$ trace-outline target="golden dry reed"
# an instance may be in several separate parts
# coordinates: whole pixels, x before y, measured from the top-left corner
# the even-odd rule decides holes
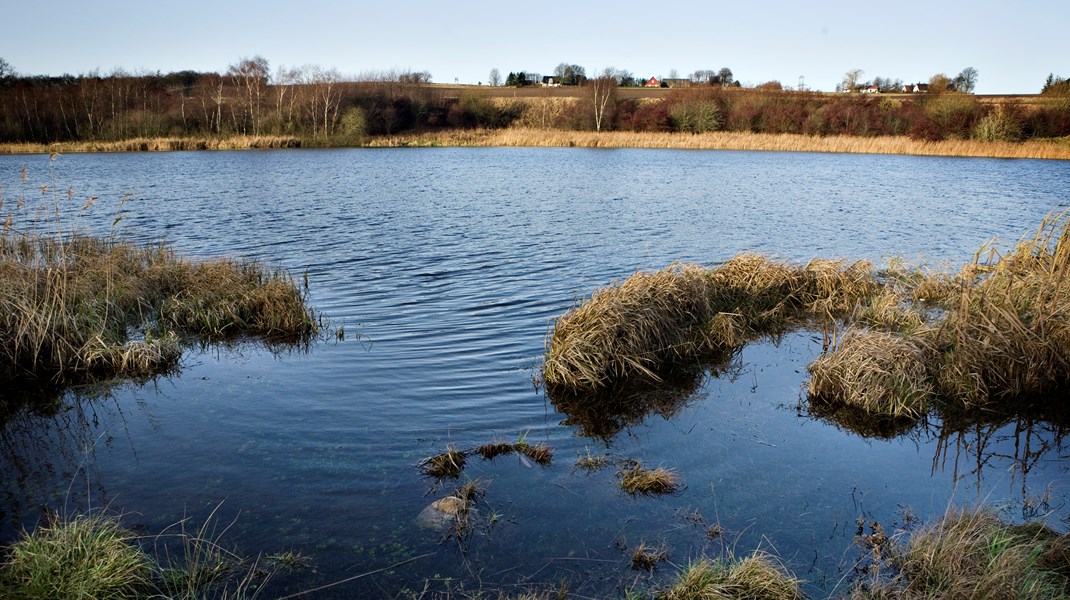
[[[815,260],[803,266],[774,261],[761,255],[747,253],[736,256],[719,267],[709,269],[693,264],[676,264],[655,273],[640,272],[615,285],[602,289],[558,319],[548,340],[542,375],[543,381],[553,393],[587,393],[628,383],[660,381],[663,375],[676,367],[696,364],[705,358],[722,354],[757,336],[777,333],[794,324],[815,320],[826,324],[852,310],[857,303],[879,291],[871,263],[863,261],[850,265],[832,261]]]
[[[139,138],[111,141],[86,141],[60,142],[48,144],[24,143],[8,143],[0,144],[0,154],[73,153],[108,152],[141,152],[170,151],[296,148],[302,146],[301,139],[291,136],[233,136],[216,138],[205,137],[193,138]]]
[[[813,152],[975,157],[1052,159],[1070,160],[1070,144],[1056,140],[1031,140],[1019,143],[964,140],[924,141],[902,136],[861,137],[855,136],[813,136],[798,134],[773,134],[717,131],[697,134],[663,132],[595,131],[570,131],[529,127],[519,128],[450,131],[378,137],[370,141],[369,145],[377,147],[422,146],[543,147],[628,148]]]
[[[1070,385],[1070,215],[1047,217],[1034,236],[1020,242],[1004,256],[993,246],[985,246],[958,274],[914,278],[915,287],[902,288],[893,323],[908,323],[904,326],[883,326],[873,321],[858,320],[835,348],[810,364],[809,401],[811,405],[849,405],[878,416],[918,418],[928,413],[931,405],[941,411],[1007,410],[1033,403],[1042,403]],[[942,310],[924,313],[916,302],[935,302]],[[910,283],[910,278],[899,278],[897,284]],[[914,298],[913,308],[901,308]]]
[[[281,270],[272,271],[257,263],[220,259],[195,263],[177,256],[170,248],[161,245],[143,246],[115,239],[66,234],[42,235],[5,230],[0,239],[0,279],[5,283],[0,298],[0,380],[30,380],[70,383],[88,379],[118,377],[146,378],[174,367],[181,355],[180,336],[190,335],[205,341],[244,336],[256,336],[272,343],[306,342],[318,329],[317,319],[305,303],[304,295],[289,275]]]
[[[904,543],[894,536],[890,554],[891,575],[864,582],[849,595],[852,600],[873,599],[918,600],[936,598],[960,600],[1013,598],[1035,600],[1052,600],[1070,597],[1070,536],[1058,533],[1039,523],[1008,525],[990,511],[949,509],[939,522],[912,533]]]

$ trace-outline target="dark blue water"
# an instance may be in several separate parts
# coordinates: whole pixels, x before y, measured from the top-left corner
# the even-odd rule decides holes
[[[203,520],[216,505],[231,544],[248,556],[293,548],[311,557],[315,570],[275,578],[271,594],[295,593],[416,558],[411,562],[316,594],[393,596],[407,590],[519,590],[568,580],[572,592],[598,597],[665,580],[671,565],[650,576],[630,570],[628,547],[663,543],[678,566],[705,553],[771,551],[781,556],[817,597],[831,593],[861,554],[851,544],[859,515],[894,527],[908,511],[925,521],[952,504],[986,501],[1020,517],[1038,506],[1066,515],[1068,451],[1051,431],[1016,432],[1014,423],[943,438],[938,425],[889,440],[867,439],[800,411],[807,364],[821,351],[821,338],[807,331],[748,346],[725,368],[685,386],[678,401],[590,436],[592,428],[559,411],[533,383],[551,323],[578,299],[639,269],[660,269],[676,259],[712,265],[748,249],[787,259],[899,257],[958,266],[994,237],[1008,244],[1034,231],[1045,215],[1069,207],[1070,164],[1064,162],[810,154],[576,149],[358,149],[141,154],[0,157],[4,215],[22,198],[60,204],[65,227],[169,243],[186,256],[252,256],[309,277],[311,304],[347,337],[320,341],[308,351],[273,353],[251,344],[190,353],[176,377],[72,395],[58,415],[11,420],[0,437],[3,541],[37,522],[42,506],[106,506],[149,535],[185,517]],[[422,459],[446,450],[522,438],[554,447],[552,466],[526,465],[515,456],[486,461],[471,457],[460,480],[437,485],[416,467]],[[412,523],[422,508],[471,478],[486,486],[481,526],[461,544]],[[618,489],[614,466],[591,474],[574,466],[586,454],[675,468],[687,487],[675,496],[632,498]],[[714,523],[725,530],[717,540],[706,534]]]

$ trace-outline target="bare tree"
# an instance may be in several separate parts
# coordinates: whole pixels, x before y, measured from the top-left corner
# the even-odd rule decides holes
[[[12,65],[7,61],[4,58],[0,57],[0,81],[15,76],[15,71]]]
[[[301,70],[297,68],[287,68],[280,65],[277,70],[274,78],[275,84],[272,88],[275,95],[275,121],[276,133],[291,132],[294,126],[294,114],[297,97],[295,86],[301,81]]]
[[[501,85],[502,81],[500,71],[496,68],[492,68],[490,72],[488,81],[491,86],[497,87]]]
[[[844,92],[854,92],[858,87],[860,78],[864,72],[862,69],[855,68],[848,71],[845,75],[842,84]]]
[[[593,104],[593,111],[596,130],[600,132],[608,114],[615,106],[615,101],[618,85],[617,80],[610,68],[602,75],[588,82],[591,92],[591,100]]]
[[[978,76],[978,71],[972,67],[967,67],[954,78],[954,85],[957,90],[964,93],[973,93],[975,88]]]
[[[262,101],[267,89],[270,74],[267,60],[259,55],[252,58],[242,58],[237,64],[231,65],[228,69],[227,74],[237,88],[239,95],[239,100],[237,108],[241,113],[236,122],[237,128],[243,133],[247,132],[247,123],[251,128],[252,135],[261,135],[262,109]]]
[[[722,87],[726,87],[732,85],[734,82],[734,75],[730,68],[722,67],[717,74],[717,79],[720,83]]]

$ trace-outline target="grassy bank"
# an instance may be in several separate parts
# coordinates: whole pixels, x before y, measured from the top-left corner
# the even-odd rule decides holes
[[[69,235],[47,236],[6,231],[0,239],[0,278],[5,282],[0,297],[0,381],[34,380],[60,384],[115,377],[145,378],[175,368],[180,357],[183,339],[193,338],[203,342],[252,336],[274,343],[295,343],[309,340],[319,326],[298,286],[287,273],[252,262],[223,259],[195,262],[182,258],[167,246],[143,246],[115,239]]]
[[[728,132],[710,132],[697,134],[613,131],[609,132],[577,131],[523,128],[492,130],[457,130],[435,133],[376,137],[367,144],[374,147],[440,146],[628,148],[813,152],[975,157],[1051,159],[1070,160],[1070,140],[1032,140],[1020,143],[967,140],[925,141],[902,136],[863,137],[851,136],[821,136]]]
[[[770,151],[1010,158],[1070,160],[1070,139],[1064,138],[1011,142],[964,140],[924,141],[902,136],[861,137],[727,132],[685,133],[612,131],[608,132],[576,131],[531,127],[500,129],[457,129],[436,132],[378,136],[364,139],[367,147],[560,147]],[[51,144],[0,144],[0,154],[173,151],[352,146],[349,142],[336,143],[290,136],[237,136],[218,138],[143,138],[115,141],[66,142]]]
[[[297,148],[303,145],[299,138],[291,136],[232,136],[228,137],[184,137],[140,138],[112,141],[74,141],[49,144],[23,143],[10,143],[0,144],[0,154],[32,154],[65,153],[181,151],[198,150],[233,150],[252,149]]]

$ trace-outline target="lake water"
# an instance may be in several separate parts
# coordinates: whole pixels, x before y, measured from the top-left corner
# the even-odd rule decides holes
[[[729,549],[742,556],[760,548],[780,555],[816,598],[842,589],[862,551],[851,545],[859,515],[892,528],[913,516],[927,521],[952,503],[969,505],[984,500],[1019,518],[1050,507],[1055,520],[1066,516],[1068,451],[1057,427],[999,424],[956,435],[943,435],[938,424],[889,440],[864,438],[800,411],[807,365],[821,350],[821,336],[808,331],[746,346],[732,363],[686,386],[661,410],[593,424],[560,412],[534,383],[551,321],[592,291],[639,270],[657,270],[679,259],[711,266],[745,250],[787,259],[900,257],[960,265],[992,237],[1009,244],[1034,231],[1045,214],[1070,207],[1068,162],[743,152],[561,149],[353,149],[59,156],[0,156],[5,214],[19,196],[37,198],[40,184],[73,192],[72,207],[99,198],[85,215],[72,208],[65,222],[88,232],[108,233],[126,195],[119,232],[141,241],[165,240],[189,257],[248,256],[308,275],[311,304],[347,335],[318,342],[307,352],[271,353],[254,344],[190,352],[178,376],[69,396],[59,413],[11,418],[0,435],[0,544],[37,522],[45,505],[76,510],[105,506],[148,536],[187,516],[196,524],[217,507],[227,542],[248,556],[292,549],[309,556],[315,568],[274,578],[269,597],[306,590],[407,561],[412,561],[317,593],[313,597],[394,596],[407,590],[503,590],[510,593],[566,581],[572,593],[600,597],[666,581],[674,568],[665,563],[652,575],[630,569],[630,547],[664,544],[674,565]],[[437,483],[420,473],[419,461],[446,450],[521,439],[553,447],[553,464],[542,468],[509,455],[490,461],[471,456],[460,479]],[[448,539],[413,522],[422,508],[473,478],[485,485],[481,525],[464,540]],[[687,487],[662,497],[632,497],[618,489],[614,466],[590,473],[575,466],[587,454],[675,469]]]

